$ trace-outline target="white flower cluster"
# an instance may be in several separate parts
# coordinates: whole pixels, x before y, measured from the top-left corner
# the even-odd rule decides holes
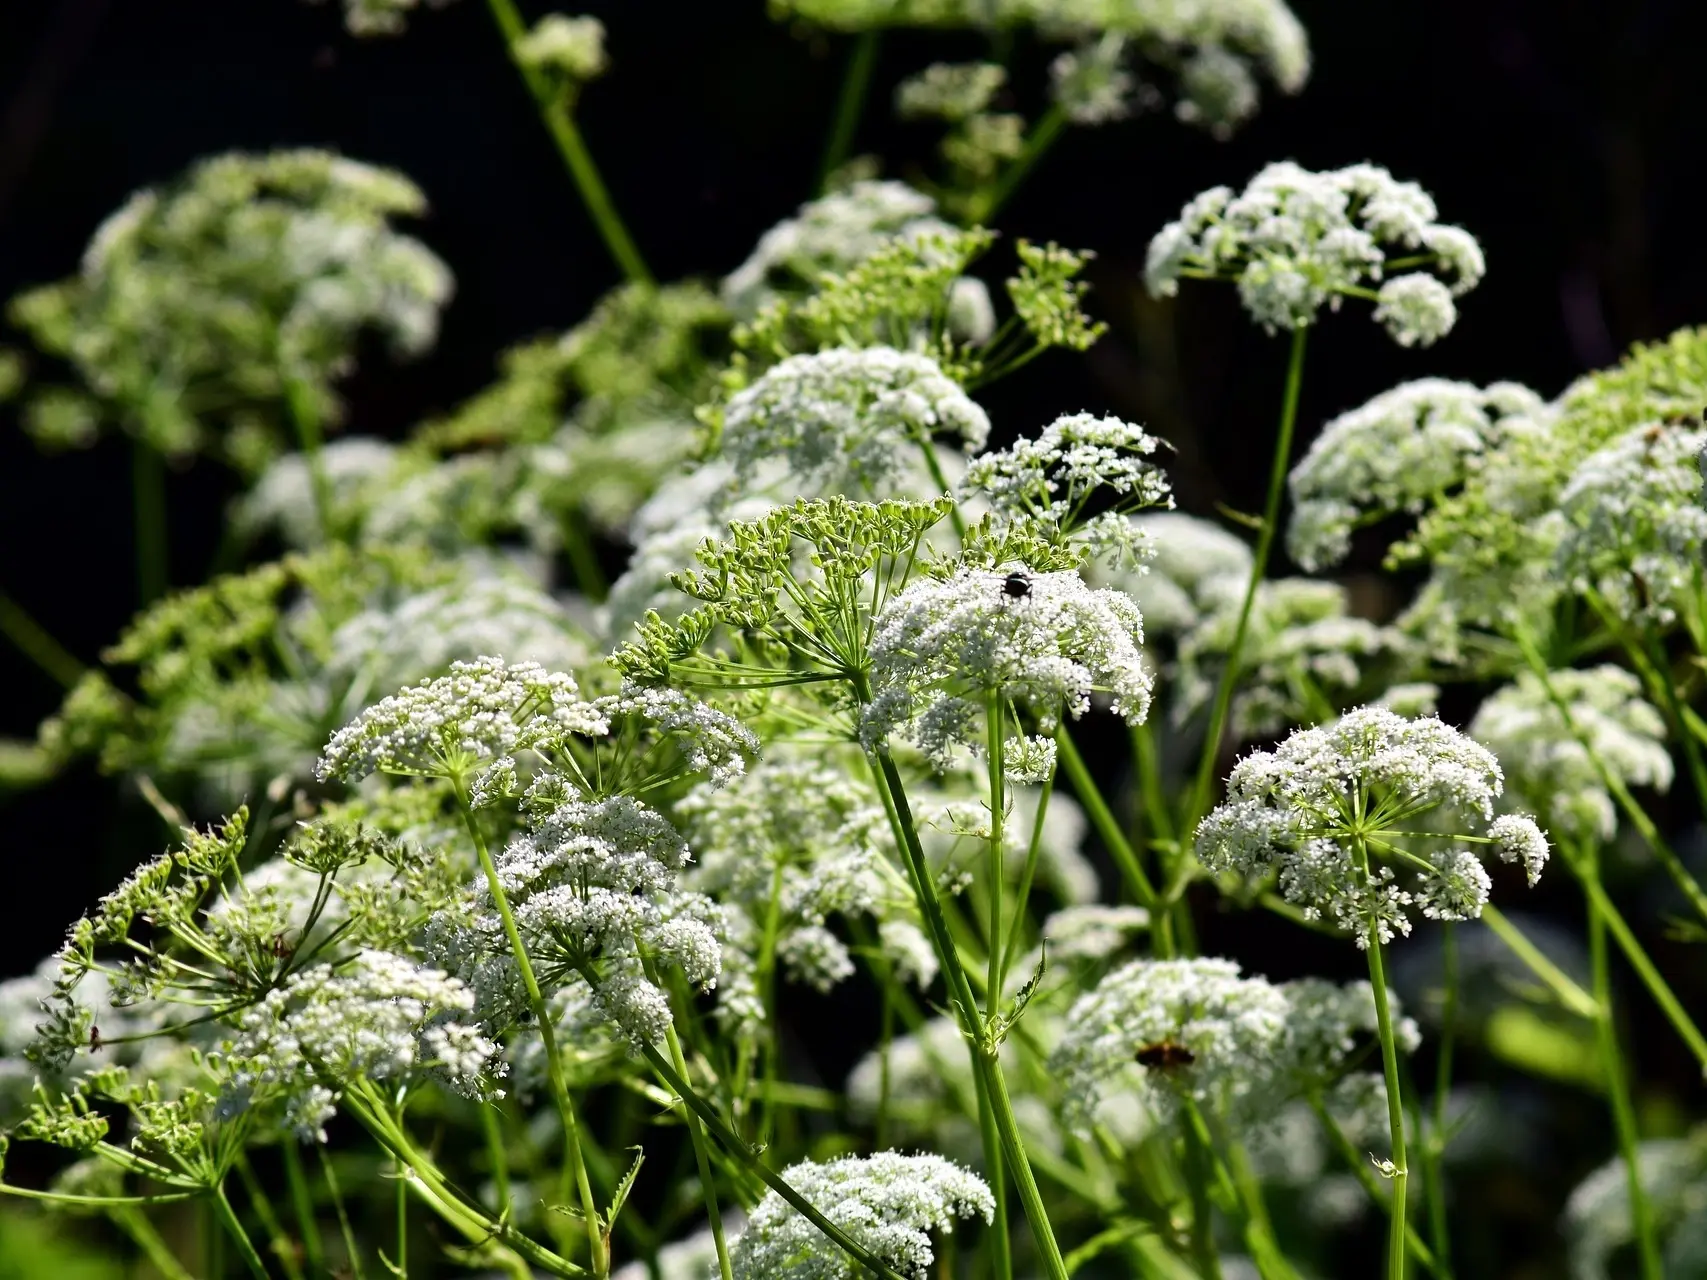
[[[358,37],[396,35],[405,29],[407,15],[420,4],[423,0],[343,0],[346,26],[350,33]],[[452,0],[425,0],[429,7],[442,8]],[[310,0],[310,3],[320,3],[324,0]]]
[[[272,461],[246,494],[236,502],[232,518],[239,529],[250,536],[275,530],[291,548],[308,549],[321,541],[322,530],[314,492],[314,479],[306,456],[291,452]],[[397,446],[372,437],[353,436],[327,443],[320,451],[319,468],[330,492],[329,523],[338,528],[355,522],[351,518],[363,509],[369,489],[380,486],[399,466]]]
[[[784,220],[764,233],[751,256],[722,281],[721,299],[737,317],[752,317],[769,301],[783,292],[799,292],[815,286],[823,273],[845,269],[866,259],[885,241],[896,236],[916,237],[952,233],[953,227],[936,217],[934,200],[904,183],[889,181],[861,181],[802,205],[794,218]]]
[[[1128,518],[1134,529],[1132,539],[1146,548],[1146,564],[1109,571],[1093,564],[1089,570],[1093,578],[1126,591],[1139,604],[1150,638],[1185,633],[1209,615],[1238,608],[1253,567],[1250,546],[1235,534],[1207,520],[1176,511],[1143,512]]]
[[[691,985],[707,990],[715,984],[721,968],[722,909],[703,896],[680,889],[677,876],[692,858],[685,840],[662,815],[628,796],[618,796],[590,803],[571,801],[551,811],[525,835],[515,836],[493,861],[523,942],[545,988],[575,982],[581,965],[600,970],[596,993],[598,1010],[636,1044],[660,1040],[672,1017],[667,995],[644,974],[642,957],[675,965]],[[501,918],[483,879],[471,885],[468,904],[440,912],[429,932],[433,954],[471,985],[481,1020],[494,1027],[504,1027],[525,1011],[526,999]]]
[[[1399,512],[1416,515],[1435,497],[1460,485],[1485,448],[1497,442],[1508,418],[1532,420],[1546,411],[1539,395],[1516,383],[1494,383],[1484,391],[1466,383],[1430,378],[1404,383],[1331,420],[1291,472],[1289,483],[1294,508],[1288,528],[1288,552],[1301,567],[1313,573],[1340,562],[1349,552],[1351,535],[1358,527]]]
[[[597,79],[607,69],[608,59],[605,48],[605,27],[597,18],[585,16],[574,17],[553,13],[541,18],[526,35],[515,42],[513,49],[515,56],[520,63],[562,78],[573,85]]]
[[[896,112],[904,119],[934,118],[952,122],[963,121],[985,110],[1006,81],[1007,73],[1003,67],[994,63],[972,63],[958,64],[936,63],[903,81],[896,89]]]
[[[549,672],[534,663],[506,664],[501,658],[482,656],[472,661],[452,663],[449,674],[402,690],[365,710],[331,738],[316,768],[318,778],[355,781],[377,772],[450,777],[518,749],[533,722],[540,721],[569,732],[601,737],[608,729],[608,718],[582,697],[572,675]]]
[[[1120,35],[1110,34],[1056,57],[1050,64],[1051,97],[1072,123],[1082,126],[1095,126],[1120,120],[1131,114],[1138,85],[1136,77],[1122,65],[1126,42]]]
[[[1235,741],[1270,737],[1288,725],[1319,720],[1361,686],[1370,662],[1405,651],[1406,640],[1395,630],[1349,615],[1346,589],[1338,583],[1302,578],[1286,578],[1261,581],[1253,600],[1240,657],[1240,680],[1233,699],[1231,728]],[[1215,584],[1216,606],[1179,639],[1173,719],[1182,724],[1208,707],[1236,630],[1245,582],[1225,580]]]
[[[937,779],[942,791],[929,786],[909,787],[912,807],[928,864],[939,874],[956,881],[968,864],[985,865],[991,835],[987,775],[973,760],[962,758],[963,767]],[[1056,791],[1049,800],[1039,836],[1035,886],[1047,890],[1066,904],[1092,903],[1100,893],[1096,868],[1082,850],[1087,829],[1084,813],[1071,798]],[[1040,796],[1038,787],[1011,786],[1007,792],[1011,807],[1003,827],[1005,873],[1016,882],[1028,858]]]
[[[1147,283],[1154,294],[1173,295],[1182,276],[1236,280],[1246,311],[1267,330],[1303,328],[1315,322],[1323,305],[1336,309],[1344,296],[1369,296],[1368,283],[1382,280],[1389,261],[1388,244],[1407,250],[1394,261],[1437,267],[1449,277],[1450,285],[1433,275],[1414,271],[1385,280],[1376,295],[1376,318],[1401,345],[1428,345],[1449,331],[1457,316],[1453,299],[1475,287],[1486,269],[1479,244],[1463,229],[1437,222],[1434,202],[1418,184],[1395,181],[1386,170],[1367,164],[1319,173],[1283,161],[1265,167],[1238,196],[1224,186],[1197,195],[1150,243],[1146,266]]]
[[[612,1272],[610,1280],[715,1280],[718,1274],[718,1262],[716,1240],[710,1228],[706,1227],[690,1236],[662,1245],[656,1252],[656,1271],[650,1269],[645,1261],[634,1261]],[[722,1213],[725,1232],[739,1233],[745,1220],[739,1208],[725,1207]]]
[[[1617,810],[1593,761],[1596,757],[1621,783],[1666,791],[1674,778],[1674,764],[1666,744],[1667,729],[1663,715],[1643,696],[1641,680],[1625,668],[1607,664],[1585,669],[1563,669],[1550,673],[1551,685],[1568,707],[1575,728],[1589,739],[1593,756],[1569,727],[1539,680],[1527,670],[1483,701],[1467,731],[1496,754],[1504,768],[1511,796],[1546,816],[1557,830],[1576,836],[1610,840],[1617,828]]]
[[[1150,916],[1146,909],[1134,906],[1085,903],[1067,907],[1051,914],[1044,921],[1042,935],[1047,941],[1050,958],[1059,961],[1107,959],[1127,947],[1135,935],[1149,930]]]
[[[1164,474],[1150,459],[1162,443],[1140,427],[1117,418],[1080,413],[1060,417],[1032,438],[1022,438],[1006,449],[973,458],[955,492],[962,503],[980,498],[988,503],[997,531],[1013,526],[1042,525],[1041,533],[1067,535],[1089,546],[1097,557],[1115,565],[1134,564],[1145,556],[1142,528],[1125,517],[1138,508],[1172,505],[1171,489]],[[1087,517],[1086,508],[1093,497],[1113,496],[1113,508]]]
[[[1274,751],[1259,751],[1238,762],[1229,778],[1226,799],[1199,826],[1195,845],[1206,869],[1255,877],[1277,874],[1281,893],[1313,919],[1325,918],[1354,934],[1361,948],[1412,929],[1406,908],[1415,903],[1428,918],[1454,920],[1478,918],[1491,885],[1481,860],[1463,844],[1491,844],[1502,861],[1521,862],[1532,885],[1549,855],[1546,839],[1531,818],[1492,815],[1504,781],[1493,753],[1436,719],[1407,720],[1382,707],[1366,705],[1325,726],[1296,731]],[[1379,858],[1387,858],[1415,877],[1408,890]],[[1418,820],[1432,813],[1438,826],[1419,825]]]
[[[977,1175],[938,1156],[879,1152],[867,1157],[844,1157],[823,1163],[805,1161],[783,1169],[782,1178],[831,1221],[908,1280],[926,1280],[935,1259],[931,1232],[951,1232],[959,1219],[980,1217],[988,1223],[994,1215],[994,1200],[987,1185]],[[736,1280],[857,1280],[863,1269],[773,1191],[753,1209],[746,1228],[731,1248]]]
[[[738,482],[748,480],[763,464],[782,456],[793,474],[820,486],[836,480],[888,495],[892,478],[905,467],[911,453],[938,436],[950,437],[969,454],[982,446],[991,428],[986,413],[930,357],[887,347],[841,348],[789,357],[733,397],[727,407],[720,441],[722,452],[734,466]]]
[[[1702,478],[1696,459],[1707,445],[1707,430],[1654,422],[1631,430],[1582,460],[1558,499],[1566,530],[1558,549],[1558,569],[1577,591],[1596,590],[1619,615],[1629,621],[1671,622],[1680,608],[1694,608],[1702,588],[1703,546],[1707,541],[1707,512],[1701,504]]]
[[[303,1137],[325,1142],[324,1124],[334,1115],[342,1085],[354,1079],[391,1080],[431,1066],[438,1068],[463,1090],[477,1090],[497,1047],[474,1027],[453,1018],[474,1009],[474,994],[453,976],[391,953],[363,949],[346,967],[323,964],[297,973],[240,1016],[237,1036],[224,1048],[223,1059],[228,1075],[223,1106],[236,1109],[276,1101],[283,1104],[286,1121]]]
[[[1707,1136],[1699,1130],[1687,1137],[1645,1141],[1638,1145],[1635,1162],[1637,1175],[1662,1244],[1662,1269],[1665,1276],[1687,1277],[1707,1273]],[[1566,1205],[1563,1224],[1569,1247],[1571,1280],[1614,1280],[1628,1274],[1627,1258],[1636,1238],[1627,1165],[1616,1157],[1592,1172],[1572,1193]]]
[[[1259,1128],[1273,1121],[1287,1101],[1339,1074],[1358,1047],[1358,1037],[1376,1031],[1376,1008],[1367,982],[1340,986],[1316,979],[1277,985],[1260,978],[1242,977],[1237,963],[1215,957],[1179,960],[1136,960],[1110,973],[1091,991],[1081,996],[1066,1015],[1064,1034],[1049,1059],[1049,1071],[1061,1081],[1066,1119],[1077,1130],[1088,1131],[1110,1094],[1136,1091],[1146,1106],[1171,1124],[1188,1099],[1239,1129]],[[1419,1033],[1407,1019],[1395,1028],[1406,1052],[1417,1047]]]
[[[1141,662],[1142,619],[1132,599],[1117,591],[1089,588],[1076,572],[1029,573],[1022,565],[1004,565],[993,571],[962,567],[946,579],[921,579],[910,584],[878,615],[871,650],[873,699],[862,716],[861,735],[868,747],[885,742],[891,733],[903,729],[939,769],[949,766],[957,746],[979,744],[988,692],[1029,706],[1047,736],[1065,713],[1076,718],[1089,709],[1092,692],[1109,696],[1112,711],[1132,723],[1142,722],[1149,708],[1151,681]],[[1053,743],[1046,737],[1019,740],[1013,750],[1015,780],[1038,781],[1049,773]],[[1009,594],[1013,584],[1024,585],[1023,595]]]

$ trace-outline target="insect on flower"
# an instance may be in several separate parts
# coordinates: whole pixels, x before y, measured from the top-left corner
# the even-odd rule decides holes
[[[1006,575],[1002,584],[1002,591],[1005,596],[1012,599],[1023,599],[1029,597],[1032,591],[1032,582],[1030,576],[1022,570],[1015,570]]]
[[[1196,1061],[1196,1055],[1188,1048],[1171,1040],[1163,1040],[1140,1047],[1135,1056],[1136,1063],[1147,1068],[1168,1071],[1191,1065]]]
[[[97,1025],[91,1025],[89,1035],[89,1048],[91,1053],[99,1051],[103,1046],[100,1030]]]

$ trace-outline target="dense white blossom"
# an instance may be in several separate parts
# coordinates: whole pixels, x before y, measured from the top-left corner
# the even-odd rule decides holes
[[[392,1080],[426,1067],[439,1067],[463,1088],[476,1089],[497,1046],[473,1027],[454,1019],[473,1010],[474,994],[454,977],[395,954],[363,949],[347,966],[320,965],[298,972],[239,1017],[237,1035],[223,1053],[228,1072],[225,1105],[232,1108],[276,1100],[283,1106],[286,1120],[300,1135],[325,1141],[324,1124],[333,1116],[342,1086],[355,1079]]]
[[[1141,722],[1149,709],[1151,679],[1141,663],[1142,619],[1131,599],[1118,591],[1089,588],[1076,572],[1031,573],[1018,564],[992,570],[961,567],[946,579],[920,578],[895,597],[878,617],[871,649],[873,699],[862,716],[861,735],[868,746],[884,742],[892,732],[904,731],[940,769],[948,765],[957,746],[980,743],[987,694],[994,692],[1031,708],[1046,735],[1064,713],[1077,718],[1089,709],[1092,692],[1108,696],[1112,710],[1132,723]],[[1017,598],[1006,591],[1008,577],[1022,574],[1027,593]]]
[[[522,741],[524,730],[539,718],[565,730],[597,736],[609,731],[606,716],[583,699],[572,675],[549,672],[533,663],[507,664],[500,658],[482,657],[452,664],[450,674],[405,689],[368,708],[331,738],[316,769],[319,777],[354,781],[376,772],[453,776],[488,760],[509,755]]]
[[[1435,497],[1459,486],[1487,447],[1498,442],[1510,418],[1531,420],[1545,410],[1539,395],[1515,383],[1496,383],[1483,390],[1466,383],[1430,378],[1404,383],[1331,420],[1291,472],[1289,483],[1293,509],[1288,529],[1288,553],[1302,568],[1314,572],[1342,561],[1349,550],[1354,529],[1398,512],[1416,515]]]
[[[1546,840],[1531,819],[1510,815],[1495,820],[1493,810],[1504,781],[1493,753],[1436,719],[1407,720],[1384,708],[1366,705],[1323,727],[1295,731],[1276,750],[1255,752],[1238,762],[1228,780],[1227,798],[1199,825],[1197,851],[1207,869],[1255,877],[1276,874],[1281,893],[1312,918],[1324,918],[1353,933],[1361,947],[1411,932],[1407,906],[1416,905],[1430,919],[1477,919],[1489,895],[1489,880],[1480,859],[1464,845],[1489,844],[1501,859],[1522,862],[1532,885],[1546,857]]]
[[[987,1184],[975,1174],[938,1156],[880,1152],[867,1157],[848,1156],[824,1163],[802,1162],[784,1169],[782,1178],[835,1224],[908,1280],[926,1280],[935,1257],[930,1233],[952,1231],[957,1220],[978,1217],[990,1222],[995,1205]],[[731,1252],[736,1280],[857,1280],[863,1269],[773,1191],[759,1201]]]
[[[1573,733],[1539,679],[1527,670],[1484,700],[1469,727],[1469,734],[1495,752],[1504,768],[1510,796],[1547,817],[1560,832],[1609,840],[1616,832],[1617,810],[1596,766],[1595,759],[1623,784],[1668,790],[1675,770],[1666,742],[1666,724],[1659,710],[1644,698],[1640,678],[1623,668],[1605,664],[1591,668],[1554,670],[1548,678],[1555,692],[1569,709],[1572,725],[1588,739],[1589,748]]]
[[[1241,977],[1238,964],[1226,959],[1200,958],[1185,960],[1136,960],[1114,971],[1076,1001],[1065,1017],[1065,1032],[1050,1058],[1050,1071],[1061,1080],[1066,1118],[1076,1129],[1090,1128],[1107,1095],[1135,1090],[1150,1109],[1171,1121],[1183,1100],[1191,1100],[1239,1128],[1259,1128],[1277,1117],[1283,1104],[1306,1089],[1326,1082],[1348,1063],[1361,1035],[1372,1035],[1376,1026],[1375,1003],[1366,982],[1344,986],[1316,980],[1274,985],[1261,978]],[[1160,1046],[1184,1050],[1176,1062],[1140,1063],[1140,1052]],[[1416,1047],[1416,1028],[1401,1019],[1397,1033],[1404,1049]]]
[[[513,52],[519,63],[562,78],[571,83],[582,83],[601,76],[609,64],[604,45],[606,28],[597,18],[586,16],[571,17],[554,13],[541,18],[527,34],[514,43]]]
[[[1557,568],[1577,591],[1596,590],[1619,615],[1630,621],[1670,622],[1681,608],[1693,609],[1701,590],[1703,545],[1707,540],[1707,512],[1701,505],[1702,481],[1696,458],[1707,445],[1707,429],[1655,423],[1634,428],[1582,460],[1557,499],[1567,529],[1559,546]]]
[[[1636,1169],[1662,1249],[1664,1275],[1682,1277],[1702,1274],[1707,1267],[1707,1136],[1699,1130],[1687,1137],[1651,1140],[1638,1144]],[[1575,1188],[1565,1206],[1563,1226],[1569,1248],[1571,1280],[1611,1280],[1628,1275],[1628,1257],[1636,1238],[1627,1165],[1617,1156],[1596,1169]]]
[[[1186,204],[1179,220],[1166,225],[1150,242],[1145,274],[1152,293],[1171,296],[1183,275],[1235,280],[1247,312],[1267,330],[1303,328],[1315,322],[1323,305],[1336,309],[1344,296],[1367,296],[1369,284],[1382,280],[1390,245],[1401,260],[1421,256],[1448,275],[1450,285],[1418,272],[1400,276],[1383,286],[1375,315],[1403,345],[1430,343],[1450,329],[1455,315],[1453,297],[1474,288],[1484,271],[1480,251],[1465,231],[1437,223],[1434,201],[1417,184],[1395,181],[1386,170],[1365,164],[1317,174],[1286,161],[1268,165],[1237,196],[1226,186],[1209,189]]]
[[[891,481],[933,437],[947,437],[969,454],[982,446],[989,432],[989,417],[929,356],[883,347],[841,348],[789,357],[732,398],[726,409],[720,442],[723,453],[734,465],[738,482],[750,478],[762,464],[781,456],[795,475],[819,486],[833,479],[886,495]]]
[[[1058,960],[1099,960],[1108,958],[1130,945],[1134,936],[1148,930],[1150,918],[1148,911],[1141,907],[1086,903],[1067,907],[1048,916],[1043,923],[1042,935],[1047,942],[1049,957]]]
[[[1112,564],[1133,564],[1145,557],[1142,528],[1125,518],[1128,513],[1141,508],[1172,505],[1172,495],[1164,473],[1149,459],[1162,443],[1141,428],[1117,418],[1080,413],[1060,416],[1035,437],[1022,438],[1008,448],[974,457],[955,491],[961,502],[981,498],[989,505],[996,531],[1015,526],[1068,536],[1090,547],[1094,555]],[[1091,499],[1112,498],[1112,507],[1095,515],[1086,514]]]
[[[1138,80],[1124,66],[1125,41],[1117,35],[1108,35],[1071,51],[1060,54],[1050,64],[1051,93],[1055,102],[1074,124],[1085,126],[1101,125],[1122,119],[1131,113]]]

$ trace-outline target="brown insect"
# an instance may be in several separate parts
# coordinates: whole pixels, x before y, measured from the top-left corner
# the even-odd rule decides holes
[[[277,958],[287,958],[293,953],[294,947],[290,944],[286,932],[282,931],[274,935],[271,942],[270,949],[272,955]]]
[[[89,1036],[89,1048],[91,1052],[99,1051],[103,1047],[103,1043],[100,1032],[99,1027],[95,1025],[91,1025]]]
[[[1151,1069],[1172,1070],[1191,1065],[1195,1062],[1195,1054],[1188,1048],[1171,1040],[1165,1039],[1142,1047],[1137,1051],[1136,1060],[1138,1064]]]

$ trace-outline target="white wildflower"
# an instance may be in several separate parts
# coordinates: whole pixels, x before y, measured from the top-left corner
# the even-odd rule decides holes
[[[1681,608],[1693,609],[1702,589],[1703,544],[1707,542],[1707,512],[1700,503],[1702,484],[1696,458],[1707,444],[1707,429],[1653,423],[1630,430],[1582,460],[1557,500],[1567,528],[1557,553],[1557,568],[1578,592],[1596,591],[1626,621],[1668,623]]]
[[[405,30],[407,15],[421,4],[422,0],[343,0],[346,28],[357,37],[395,35]],[[451,0],[426,0],[428,7],[442,8]],[[310,0],[312,4],[323,0]]]
[[[1504,779],[1493,753],[1436,719],[1407,720],[1383,708],[1366,705],[1321,728],[1296,731],[1274,751],[1258,751],[1238,763],[1228,780],[1227,798],[1197,829],[1196,848],[1206,868],[1258,877],[1277,873],[1280,892],[1312,918],[1325,918],[1354,934],[1361,948],[1411,931],[1407,907],[1417,903],[1433,919],[1476,919],[1488,897],[1488,875],[1464,844],[1495,844],[1502,856],[1521,855],[1533,880],[1545,856],[1545,838],[1530,819],[1512,816],[1495,830],[1493,808]]]
[[[1006,81],[1007,73],[1002,66],[992,63],[972,63],[958,64],[936,63],[901,82],[895,94],[897,113],[904,119],[934,118],[952,122],[963,121],[985,110]]]
[[[1098,40],[1057,56],[1050,65],[1051,90],[1054,101],[1075,125],[1092,126],[1118,121],[1130,114],[1137,85],[1136,79],[1122,64],[1126,43],[1119,35],[1107,35]]]
[[[1494,751],[1504,768],[1510,796],[1543,814],[1562,832],[1608,840],[1616,833],[1617,809],[1593,761],[1596,756],[1613,776],[1626,785],[1668,790],[1674,775],[1664,718],[1643,696],[1641,679],[1621,667],[1605,664],[1590,668],[1552,671],[1549,682],[1567,706],[1576,729],[1588,738],[1594,757],[1572,731],[1534,674],[1525,672],[1484,700],[1469,727],[1469,734]]]
[[[236,502],[233,514],[234,525],[249,536],[276,530],[286,545],[304,550],[323,540],[310,463],[302,453],[290,453],[272,461],[249,492]],[[364,505],[368,488],[382,484],[399,465],[396,446],[373,437],[355,436],[327,443],[319,453],[319,465],[330,492],[329,524],[336,528],[352,524]]]
[[[1385,170],[1365,164],[1319,174],[1283,161],[1267,167],[1237,196],[1223,186],[1206,191],[1184,206],[1180,219],[1164,227],[1150,245],[1145,274],[1152,293],[1171,296],[1183,275],[1235,280],[1247,311],[1266,329],[1297,329],[1315,323],[1323,306],[1336,307],[1344,296],[1362,293],[1382,276],[1387,257],[1383,244],[1397,247],[1405,258],[1421,253],[1452,275],[1452,288],[1418,272],[1400,277],[1384,287],[1377,316],[1402,343],[1431,342],[1449,330],[1455,313],[1451,295],[1469,290],[1479,279],[1480,255],[1466,233],[1435,223],[1433,201],[1415,184],[1395,181]]]
[[[1679,1277],[1700,1274],[1707,1263],[1707,1180],[1707,1136],[1699,1130],[1687,1137],[1645,1141],[1637,1148],[1636,1169],[1651,1216],[1663,1244],[1664,1275]],[[1610,1280],[1627,1275],[1627,1257],[1636,1239],[1627,1166],[1616,1156],[1590,1174],[1572,1193],[1565,1207],[1563,1226],[1569,1247],[1571,1280]]]
[[[1103,960],[1115,954],[1129,945],[1134,935],[1144,932],[1149,928],[1149,912],[1139,907],[1089,903],[1067,907],[1048,916],[1043,923],[1042,934],[1048,945],[1048,954],[1052,960]]]
[[[873,700],[862,715],[861,734],[868,746],[884,742],[893,731],[904,730],[939,768],[948,766],[956,746],[978,743],[987,694],[995,692],[1032,708],[1046,737],[1064,713],[1076,718],[1089,709],[1092,692],[1108,696],[1113,712],[1136,724],[1148,711],[1151,681],[1141,662],[1142,618],[1130,598],[1117,591],[1089,589],[1076,572],[1031,573],[1017,564],[990,571],[963,567],[946,580],[922,579],[907,586],[878,616],[871,651]],[[1017,597],[1009,592],[1010,581],[1024,584],[1025,591]]]
[[[1460,486],[1484,449],[1498,442],[1512,417],[1527,421],[1544,411],[1542,398],[1518,384],[1496,382],[1484,391],[1466,383],[1431,378],[1404,383],[1331,420],[1290,474],[1289,485],[1294,508],[1288,530],[1288,552],[1299,565],[1312,573],[1345,559],[1354,529],[1401,511],[1415,516],[1439,495]]]
[[[984,445],[990,422],[982,409],[928,356],[881,347],[860,349],[841,348],[789,357],[731,399],[725,414],[720,448],[734,465],[738,482],[750,478],[763,462],[782,456],[794,474],[818,485],[836,479],[887,495],[889,482],[932,437],[948,437],[969,453]]]
[[[597,18],[585,16],[572,17],[554,13],[541,18],[526,35],[514,42],[513,51],[518,63],[561,77],[571,83],[583,83],[598,78],[608,67],[608,59],[604,45],[605,27]]]
[[[951,1232],[958,1219],[978,1217],[991,1221],[995,1205],[987,1185],[976,1175],[937,1156],[880,1152],[867,1157],[845,1157],[820,1164],[808,1161],[785,1168],[781,1177],[826,1217],[908,1280],[925,1280],[934,1261],[931,1232]],[[863,1269],[774,1192],[768,1192],[753,1211],[731,1254],[737,1280],[856,1280]]]

